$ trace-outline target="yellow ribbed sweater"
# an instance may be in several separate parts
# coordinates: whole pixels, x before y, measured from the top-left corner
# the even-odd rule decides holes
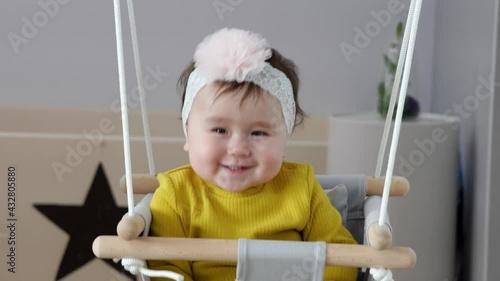
[[[200,178],[189,164],[158,175],[160,186],[153,196],[150,207],[152,213],[151,236],[172,237],[201,238],[236,239],[240,238],[274,240],[315,241],[325,241],[329,243],[356,243],[352,236],[342,225],[340,214],[331,204],[316,179],[311,165],[283,162],[282,168],[276,177],[268,183],[248,189],[238,193],[226,191]],[[148,261],[150,269],[166,269],[183,274],[186,281],[234,281],[236,274],[236,264],[224,262]],[[357,268],[335,267],[327,266],[325,270],[325,280],[346,281],[356,280]],[[154,278],[151,280],[167,280]]]

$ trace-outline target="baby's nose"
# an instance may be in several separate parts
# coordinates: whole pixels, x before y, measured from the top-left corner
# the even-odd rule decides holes
[[[235,137],[229,144],[228,149],[228,153],[229,155],[246,157],[250,155],[250,150],[248,142],[246,139]]]

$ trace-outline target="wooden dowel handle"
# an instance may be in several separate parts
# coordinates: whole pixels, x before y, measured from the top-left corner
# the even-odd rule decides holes
[[[159,187],[159,183],[156,177],[148,174],[133,174],[132,179],[134,191],[135,194],[144,194],[153,192]],[[396,176],[392,178],[391,185],[390,196],[402,196],[406,195],[409,191],[409,183],[407,179],[403,177]],[[367,177],[367,196],[376,195],[382,195],[385,181],[385,177]],[[126,185],[125,176],[123,176],[120,181],[120,186],[122,190],[126,191]]]
[[[131,240],[136,238],[144,231],[145,227],[145,222],[142,216],[138,215],[135,215],[131,216],[126,215],[120,221],[117,226],[117,233],[120,238],[127,240]]]
[[[368,228],[367,237],[369,245],[374,248],[378,250],[382,250],[387,248],[391,246],[392,242],[392,235],[391,231],[387,225],[383,225],[381,226],[377,223],[372,223]]]
[[[115,258],[123,258],[130,257],[148,260],[173,260],[206,261],[237,262],[238,253],[238,240],[190,238],[173,238],[151,237],[142,237],[128,241],[121,239],[117,236],[100,236],[94,240],[93,247],[93,252],[97,257],[106,259]],[[326,264],[331,265],[351,267],[379,267],[391,269],[403,269],[415,267],[416,262],[416,254],[411,248],[401,247],[393,247],[382,250],[377,250],[369,246],[363,245],[335,244],[327,244],[326,254]]]
[[[133,174],[132,177],[132,182],[134,193],[135,194],[145,194],[154,192],[159,186],[159,183],[156,177],[148,174]],[[120,187],[125,193],[127,189],[126,181],[126,177],[124,174],[120,180]]]
[[[398,176],[393,176],[391,182],[390,196],[405,196],[409,192],[410,186],[408,181],[406,178]],[[382,196],[385,182],[385,177],[367,177],[367,196],[376,195]]]
[[[403,247],[392,247],[382,250],[378,250],[366,245],[331,244],[327,244],[326,265],[330,265],[351,267],[374,268],[399,269],[407,269],[415,267],[417,257],[415,253],[411,248]]]

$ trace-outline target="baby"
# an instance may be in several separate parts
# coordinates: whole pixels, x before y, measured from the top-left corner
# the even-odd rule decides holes
[[[160,186],[153,196],[150,207],[152,215],[151,236],[168,237],[235,239],[241,238],[273,240],[318,241],[355,244],[355,240],[343,225],[339,212],[332,206],[318,182],[310,165],[283,161],[286,142],[296,126],[301,123],[304,116],[297,99],[299,82],[294,63],[269,47],[265,39],[258,34],[238,29],[221,29],[206,37],[197,47],[193,61],[181,75],[179,86],[183,92],[182,120],[186,140],[184,150],[188,152],[190,164],[158,175]],[[235,280],[237,264],[226,262],[148,261],[150,269],[169,270],[182,274],[186,280],[206,281]],[[326,266],[324,275],[326,280],[347,281],[356,280],[357,268]]]

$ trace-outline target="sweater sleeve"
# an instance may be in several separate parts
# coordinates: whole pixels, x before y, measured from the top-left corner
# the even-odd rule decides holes
[[[313,168],[309,168],[307,177],[309,186],[311,193],[310,218],[305,227],[302,234],[305,241],[324,241],[327,243],[356,244],[356,242],[351,234],[342,224],[342,220],[340,214],[331,204],[319,183],[314,176]],[[329,266],[325,266],[324,280],[347,281],[354,281],[357,277],[357,268]]]
[[[156,191],[153,196],[150,206],[152,216],[152,220],[150,232],[150,236],[165,237],[186,237],[183,225],[182,216],[178,209],[172,183],[167,174],[159,174],[158,179],[160,183],[160,187]],[[149,268],[155,270],[169,270],[183,275],[185,281],[192,281],[191,262],[187,261],[169,261],[149,260],[148,263]],[[171,279],[159,278],[151,278],[152,281],[166,281]]]

